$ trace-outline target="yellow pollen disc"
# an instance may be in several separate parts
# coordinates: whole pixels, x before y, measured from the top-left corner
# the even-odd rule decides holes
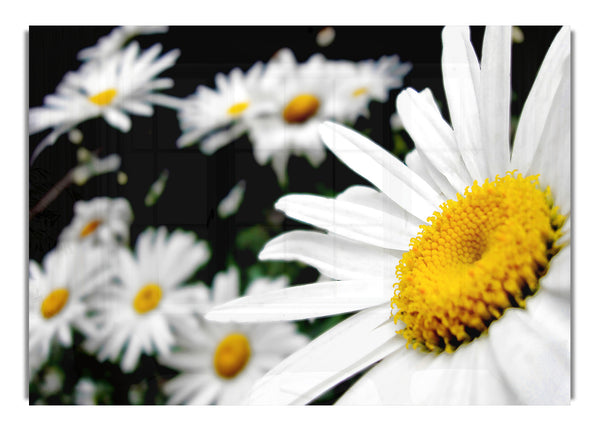
[[[352,96],[357,97],[362,95],[366,93],[367,93],[368,89],[365,87],[360,87],[352,92]]]
[[[142,314],[152,310],[157,307],[162,297],[162,291],[159,285],[151,283],[144,286],[139,290],[134,299],[133,304],[134,309],[139,313]]]
[[[93,103],[100,106],[105,106],[111,103],[114,98],[117,94],[117,89],[111,88],[96,94],[89,97],[88,100]]]
[[[227,112],[229,115],[236,116],[240,115],[242,113],[249,107],[250,103],[246,101],[242,102],[240,102],[233,105],[228,108]]]
[[[553,204],[550,188],[540,191],[537,176],[521,177],[510,173],[493,181],[486,180],[481,186],[476,182],[455,200],[447,200],[427,221],[432,224],[421,226],[422,230],[410,243],[410,250],[404,254],[396,269],[397,282],[391,303],[394,322],[402,321],[407,326],[399,331],[407,340],[407,346],[419,347],[427,351],[452,351],[482,334],[509,307],[525,307],[525,299],[538,290],[540,278],[546,273],[550,259],[560,250],[555,241],[562,235],[560,229],[566,219]]]
[[[80,237],[83,238],[93,233],[98,227],[98,226],[102,224],[102,221],[96,219],[91,221],[82,228],[80,232]]]
[[[215,351],[213,360],[215,369],[218,375],[224,378],[232,378],[242,371],[250,358],[251,352],[250,345],[247,338],[243,334],[237,333],[231,333],[224,338],[218,345]]]
[[[320,106],[320,102],[318,98],[310,94],[300,94],[291,100],[285,108],[284,107],[283,116],[284,120],[289,123],[302,123],[306,121],[316,114]]]
[[[69,297],[69,293],[68,289],[64,288],[58,288],[49,293],[44,300],[41,305],[41,313],[44,318],[49,319],[53,317],[57,314],[63,309],[67,302]]]

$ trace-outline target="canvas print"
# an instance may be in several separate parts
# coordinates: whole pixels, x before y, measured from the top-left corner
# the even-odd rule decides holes
[[[201,26],[33,26],[29,28],[29,167],[28,394],[30,404],[191,405],[459,405],[570,404],[571,394],[571,35],[569,27],[495,26]]]

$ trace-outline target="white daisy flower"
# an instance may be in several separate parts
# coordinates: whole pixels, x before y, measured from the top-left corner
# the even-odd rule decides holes
[[[103,59],[117,52],[129,39],[141,34],[151,34],[166,33],[169,27],[163,26],[124,26],[115,28],[107,35],[100,38],[96,45],[82,49],[78,54],[77,59],[85,61]]]
[[[178,376],[165,384],[164,391],[169,397],[169,404],[216,404],[239,405],[244,403],[253,384],[270,369],[291,353],[306,345],[308,338],[296,332],[295,325],[286,322],[254,324],[214,323],[198,317],[197,325],[180,334],[177,343],[177,350],[158,359],[164,364],[180,371]],[[215,277],[212,288],[211,305],[218,305],[238,297],[239,293],[239,277],[237,269],[230,267],[228,271],[218,273]],[[276,279],[258,278],[249,285],[246,294],[249,295],[281,289],[288,285],[287,277],[281,277]]]
[[[79,243],[99,245],[106,245],[127,244],[129,240],[129,232],[131,223],[133,219],[133,213],[129,202],[124,198],[97,197],[88,201],[77,201],[74,206],[74,215],[70,224],[64,228],[59,237],[59,243]]]
[[[321,55],[315,54],[306,63],[298,64],[291,50],[282,48],[269,63],[261,80],[261,89],[264,99],[270,101],[262,115],[249,123],[249,136],[253,146],[254,157],[260,165],[264,165],[270,161],[280,183],[286,183],[286,166],[290,154],[305,156],[313,166],[318,166],[324,161],[326,154],[318,133],[318,126],[323,120],[333,118],[335,103],[333,87],[334,78],[329,62]]]
[[[52,345],[56,340],[62,347],[70,347],[72,343],[72,329],[74,328],[86,334],[92,331],[93,327],[87,316],[88,309],[85,303],[85,298],[107,283],[111,275],[110,261],[105,254],[87,247],[75,245],[76,246],[63,246],[50,251],[44,258],[41,266],[32,259],[29,264],[29,353],[30,372],[34,372],[47,360]]]
[[[399,57],[395,56],[384,56],[376,61],[371,59],[358,62],[339,61],[334,63],[337,70],[335,86],[337,100],[335,118],[340,121],[355,122],[359,116],[369,117],[369,103],[374,100],[382,103],[388,101],[388,94],[391,89],[402,87],[404,78],[413,67],[410,63],[401,63]]]
[[[564,27],[552,43],[525,104],[511,150],[509,131],[511,29],[496,27],[486,29],[479,63],[465,27],[446,27],[443,32],[442,70],[452,126],[443,119],[429,91],[404,90],[397,99],[398,112],[416,147],[404,164],[362,135],[338,125],[328,124],[321,129],[325,143],[342,161],[377,187],[353,186],[334,199],[308,195],[286,195],[275,205],[289,216],[322,228],[328,232],[290,231],[269,242],[259,256],[263,259],[301,260],[338,281],[287,288],[257,297],[239,299],[209,312],[207,319],[247,322],[302,319],[360,310],[278,365],[256,384],[250,398],[252,404],[306,403],[337,383],[377,362],[338,402],[345,404],[567,404],[570,396],[570,32]]]
[[[90,306],[96,313],[95,318],[101,329],[85,341],[85,348],[96,353],[100,362],[107,359],[116,362],[123,351],[120,363],[122,370],[129,373],[134,370],[142,353],[150,355],[156,352],[164,354],[175,344],[173,329],[191,324],[193,313],[203,311],[208,295],[207,288],[203,284],[184,285],[185,280],[189,279],[211,257],[208,245],[203,241],[198,241],[192,232],[174,231],[169,236],[164,226],[156,230],[148,229],[137,238],[135,257],[128,249],[120,248],[114,252],[117,277],[120,282],[110,286],[90,300]]]
[[[138,43],[134,41],[124,49],[104,58],[83,64],[77,71],[67,73],[57,88],[56,93],[44,97],[44,106],[29,109],[29,135],[51,128],[51,132],[37,147],[32,156],[32,162],[44,148],[54,144],[57,138],[85,120],[101,116],[112,126],[123,132],[128,132],[131,127],[131,120],[128,114],[152,116],[154,103],[172,107],[169,97],[154,92],[173,87],[173,81],[169,78],[155,78],[164,70],[174,65],[180,50],[172,50],[159,57],[162,48],[160,44],[155,44],[150,48],[141,52]]]
[[[259,61],[245,73],[239,68],[234,69],[227,75],[219,72],[215,78],[216,89],[202,85],[198,87],[195,93],[182,101],[178,115],[181,129],[183,133],[176,143],[178,147],[185,147],[201,140],[200,148],[205,154],[210,154],[244,134],[247,130],[249,121],[261,111],[261,99],[258,90],[259,80],[265,67]]]

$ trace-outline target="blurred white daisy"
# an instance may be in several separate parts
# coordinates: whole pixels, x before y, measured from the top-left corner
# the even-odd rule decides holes
[[[97,404],[96,400],[97,386],[95,382],[92,379],[83,377],[85,378],[80,378],[74,388],[74,400],[75,404],[80,405],[93,405]]]
[[[121,49],[128,40],[138,35],[164,33],[168,32],[168,27],[164,26],[125,26],[114,28],[108,35],[100,37],[96,45],[82,49],[77,55],[77,59],[86,61],[106,58]]]
[[[389,90],[402,87],[404,78],[412,68],[411,64],[406,62],[401,63],[399,57],[395,56],[384,56],[376,61],[371,59],[358,62],[340,61],[333,62],[336,72],[335,90],[336,94],[336,109],[335,118],[340,121],[355,122],[360,115],[369,118],[369,103],[374,100],[382,103],[388,101]]]
[[[124,198],[97,197],[87,201],[77,201],[74,206],[74,215],[70,224],[64,228],[59,237],[59,243],[81,243],[99,245],[106,245],[127,244],[129,240],[129,232],[131,223],[133,219],[133,213],[129,202]]]
[[[275,205],[289,216],[314,225],[328,232],[290,231],[269,242],[259,256],[263,259],[301,260],[338,281],[293,287],[258,296],[239,299],[207,313],[207,319],[247,322],[302,319],[360,310],[275,367],[253,388],[251,404],[306,403],[343,380],[377,362],[338,402],[345,404],[567,404],[570,398],[570,31],[563,27],[550,47],[523,108],[511,151],[509,132],[511,28],[486,28],[481,63],[477,59],[467,28],[449,26],[443,30],[442,70],[452,126],[443,119],[429,90],[418,93],[410,88],[401,93],[397,102],[398,112],[417,149],[408,156],[406,165],[363,136],[336,124],[322,126],[323,141],[342,161],[377,187],[353,186],[334,199],[308,195],[286,195]]]
[[[56,340],[62,347],[70,347],[72,343],[72,329],[76,329],[85,334],[93,332],[93,326],[87,317],[86,297],[107,284],[111,275],[110,261],[105,253],[83,246],[73,245],[59,247],[49,252],[44,258],[41,266],[32,259],[29,264],[29,353],[30,371],[33,372],[47,360],[52,345]]]
[[[121,368],[127,373],[134,370],[142,354],[167,353],[175,341],[173,333],[174,328],[191,324],[194,312],[203,312],[208,295],[206,287],[201,284],[184,285],[185,281],[210,259],[210,251],[205,241],[197,241],[194,233],[176,230],[169,235],[165,227],[148,229],[139,236],[136,243],[135,255],[125,248],[117,249],[114,254],[116,272],[119,283],[111,285],[90,299],[90,306],[96,313],[94,317],[101,329],[85,340],[85,348],[96,353],[100,362],[108,359],[114,362],[120,359]]]
[[[215,78],[216,89],[202,85],[198,87],[195,93],[182,101],[178,115],[181,129],[183,133],[176,142],[179,148],[191,145],[200,140],[200,148],[205,154],[210,154],[244,134],[247,130],[249,121],[261,111],[261,99],[258,90],[259,80],[265,66],[258,61],[245,73],[239,68],[234,69],[227,75],[219,72]]]
[[[308,341],[307,337],[296,332],[295,325],[286,322],[254,324],[214,323],[199,317],[196,325],[180,333],[177,340],[177,349],[168,355],[159,357],[160,361],[166,365],[180,371],[180,374],[165,384],[164,391],[169,397],[169,404],[218,404],[237,405],[244,404],[253,384],[270,369],[287,356],[305,345]],[[230,267],[228,271],[217,273],[212,286],[211,305],[217,305],[239,297],[239,277],[237,269]],[[246,295],[252,295],[284,288],[288,283],[287,277],[280,277],[276,279],[258,278],[247,287]]]
[[[44,97],[44,106],[29,109],[29,134],[35,134],[49,128],[53,129],[38,145],[32,156],[32,162],[44,148],[55,143],[57,138],[85,120],[101,116],[112,126],[123,132],[128,132],[131,127],[131,120],[128,114],[151,116],[153,112],[153,104],[169,105],[173,102],[170,97],[154,92],[173,87],[173,81],[169,78],[155,78],[164,70],[174,65],[180,50],[172,50],[159,57],[162,48],[159,43],[141,52],[138,43],[134,41],[125,48],[107,57],[85,63],[76,71],[67,73],[57,88],[55,94]]]

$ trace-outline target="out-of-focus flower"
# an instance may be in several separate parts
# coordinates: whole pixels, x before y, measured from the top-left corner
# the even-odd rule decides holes
[[[57,138],[85,120],[101,116],[112,126],[123,132],[128,132],[132,126],[129,114],[148,116],[153,115],[153,103],[168,106],[172,102],[170,97],[154,92],[173,87],[173,81],[169,78],[155,78],[163,71],[174,65],[180,50],[172,50],[159,57],[162,48],[160,44],[155,44],[150,48],[141,52],[138,43],[134,41],[125,48],[107,57],[83,64],[77,71],[67,73],[57,88],[55,94],[44,97],[44,106],[29,109],[29,135],[51,128],[52,130],[38,145],[32,156],[32,162],[44,148],[54,144]]]
[[[166,169],[161,172],[161,173],[157,179],[150,187],[145,197],[144,202],[146,206],[154,206],[164,191],[169,175],[169,171]]]
[[[180,371],[179,375],[165,384],[164,390],[169,396],[169,404],[221,404],[236,405],[243,404],[254,382],[267,371],[291,353],[304,346],[308,341],[307,337],[296,332],[295,325],[288,323],[252,324],[233,324],[208,322],[199,316],[196,326],[189,328],[178,335],[177,349],[168,355],[158,357],[162,363]],[[239,296],[239,272],[232,266],[228,271],[219,273],[215,277],[212,289],[211,305],[217,305],[235,298]],[[266,292],[287,286],[288,282],[284,276],[276,279],[258,278],[248,286],[246,294],[253,295],[259,292]]]
[[[138,35],[164,33],[168,32],[168,27],[164,26],[124,26],[115,28],[107,35],[100,38],[96,45],[82,49],[78,54],[77,59],[85,61],[103,59],[113,54],[123,47],[128,40]]]
[[[77,201],[74,206],[74,215],[70,224],[64,228],[59,237],[59,243],[78,243],[100,245],[106,245],[127,244],[129,240],[129,233],[130,225],[133,219],[133,213],[129,202],[124,198],[97,197],[88,201]]]
[[[117,154],[111,154],[101,158],[91,153],[90,154],[89,160],[79,164],[78,166],[73,169],[72,174],[73,182],[78,185],[83,185],[92,177],[118,170],[121,164],[121,157]]]
[[[321,47],[325,47],[331,45],[335,39],[336,34],[334,29],[331,27],[325,27],[318,32],[316,36],[316,43]]]
[[[100,362],[109,359],[115,363],[123,352],[120,363],[124,372],[134,371],[141,354],[167,353],[174,344],[173,329],[191,324],[193,314],[204,311],[208,295],[206,287],[202,284],[184,285],[185,281],[210,259],[210,251],[206,242],[197,240],[192,232],[174,231],[169,235],[165,226],[156,230],[148,229],[138,237],[134,255],[124,247],[114,251],[116,273],[119,283],[111,285],[90,299],[89,304],[96,313],[94,317],[100,328],[96,333],[86,339],[84,345],[89,351],[96,352]]]
[[[42,395],[47,397],[54,394],[58,392],[62,389],[63,382],[65,377],[58,367],[48,367],[45,371],[43,376],[43,380],[39,388]]]
[[[220,202],[217,208],[218,215],[222,218],[226,218],[237,212],[242,202],[244,196],[246,184],[244,180],[240,180]]]
[[[31,259],[29,265],[29,338],[30,366],[33,371],[46,361],[52,344],[55,340],[64,347],[70,347],[72,343],[72,329],[75,328],[85,334],[91,333],[94,329],[86,314],[88,309],[85,303],[85,298],[99,288],[107,284],[112,274],[110,262],[105,253],[81,245],[65,245],[49,252],[43,259],[43,267]]]
[[[89,378],[80,378],[75,386],[74,391],[74,400],[75,404],[80,405],[93,405],[97,404],[96,399],[97,386],[93,380]]]
[[[178,147],[185,147],[201,140],[200,149],[207,154],[211,154],[240,136],[246,132],[248,127],[248,121],[255,117],[261,110],[261,100],[258,86],[264,67],[262,63],[258,62],[245,73],[239,68],[234,69],[227,75],[219,72],[215,78],[216,89],[213,89],[203,85],[198,87],[195,93],[184,100],[181,105],[178,116],[183,133],[176,142]]]
[[[411,71],[412,65],[406,62],[401,63],[399,57],[395,56],[384,56],[377,60],[364,60],[356,63],[347,61],[333,62],[332,67],[338,69],[335,73],[336,107],[335,119],[352,123],[356,121],[359,116],[369,117],[369,105],[370,101],[387,102],[390,89],[402,87],[404,77]]]
[[[512,147],[509,133],[511,30],[503,27],[486,28],[480,64],[471,43],[468,28],[447,26],[443,32],[442,70],[452,126],[443,119],[430,91],[404,90],[397,99],[398,111],[416,146],[405,164],[365,137],[340,125],[326,124],[321,128],[325,144],[347,165],[378,188],[352,186],[334,199],[308,195],[288,195],[275,205],[291,217],[314,225],[328,232],[290,231],[270,241],[259,255],[261,259],[301,260],[338,281],[292,287],[254,297],[241,298],[207,313],[206,318],[222,321],[257,322],[311,318],[360,310],[281,363],[253,387],[252,404],[305,403],[350,376],[379,361],[343,395],[341,404],[567,404],[570,396],[570,42],[569,28],[563,28],[552,43],[524,106]]]

